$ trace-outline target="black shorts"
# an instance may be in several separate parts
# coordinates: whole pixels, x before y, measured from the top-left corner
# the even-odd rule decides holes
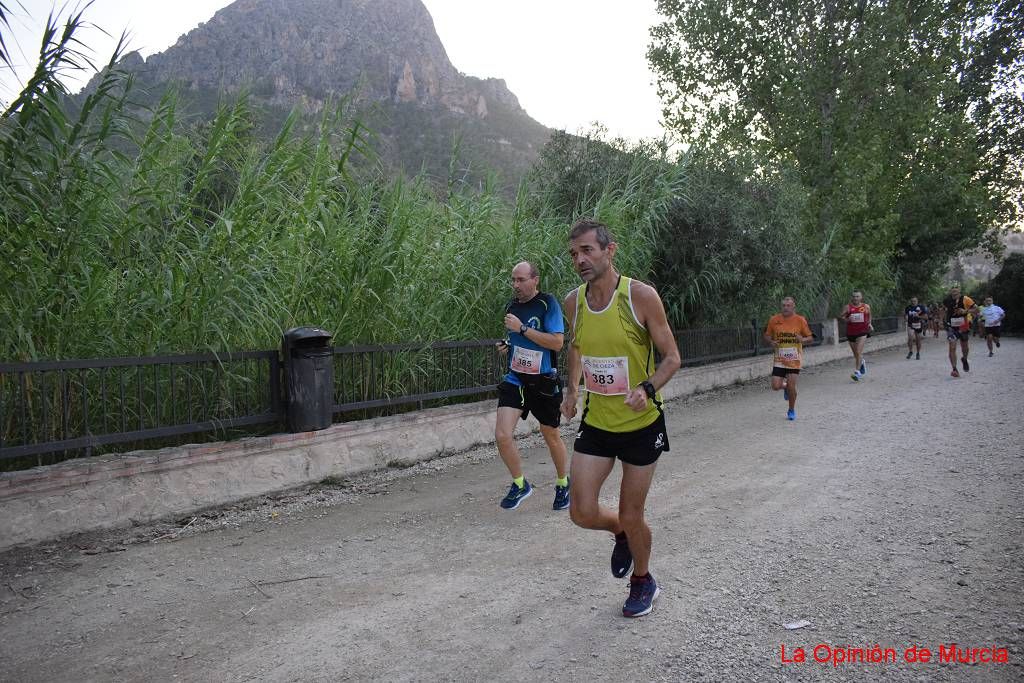
[[[907,329],[908,335],[920,336],[923,332],[925,328],[925,324],[922,324],[922,327],[917,329],[913,328],[908,325]]]
[[[562,399],[560,385],[556,382],[549,385],[525,386],[517,386],[507,381],[502,381],[498,386],[498,406],[514,408],[521,410],[521,419],[525,420],[530,412],[543,425],[553,427],[559,427],[561,415],[560,408]]]
[[[1001,326],[989,327],[987,326],[984,328],[986,336],[991,335],[997,338],[1001,336]]]
[[[796,369],[774,366],[773,367],[772,372],[772,376],[777,377],[785,377],[790,374],[799,374],[801,369]]]
[[[947,335],[947,340],[953,342],[958,340],[965,341],[969,340],[970,336],[970,329],[964,330],[958,330],[948,325],[946,329]]]
[[[574,451],[584,454],[612,458],[617,457],[625,463],[638,466],[645,466],[655,463],[663,452],[670,451],[664,415],[659,413],[658,418],[649,426],[630,432],[611,432],[594,427],[583,421],[574,445]]]
[[[847,342],[853,342],[862,337],[869,337],[871,333],[860,333],[862,334],[847,335]]]

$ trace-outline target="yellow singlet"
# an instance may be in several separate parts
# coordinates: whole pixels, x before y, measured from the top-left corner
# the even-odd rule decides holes
[[[583,418],[587,424],[602,430],[621,433],[639,430],[653,423],[660,414],[661,395],[657,395],[654,403],[649,401],[647,410],[636,412],[624,404],[625,394],[654,373],[654,348],[648,331],[638,320],[631,302],[630,278],[620,276],[619,281],[608,305],[601,311],[592,311],[586,299],[586,283],[577,289],[576,312],[573,331],[574,343],[582,357],[584,383],[586,390]]]

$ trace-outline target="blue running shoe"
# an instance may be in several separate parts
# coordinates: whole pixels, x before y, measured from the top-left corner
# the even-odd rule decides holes
[[[553,510],[566,510],[570,505],[570,501],[568,479],[567,481],[567,485],[563,487],[556,484],[554,501],[552,507]]]
[[[611,557],[611,571],[614,577],[621,578],[625,576],[632,567],[633,559],[625,532],[621,532],[615,535],[615,543]]]
[[[500,504],[500,507],[511,510],[517,508],[523,500],[531,495],[533,491],[533,487],[524,478],[524,486],[521,488],[513,482],[507,494]]]
[[[796,414],[794,409],[789,409],[787,412],[787,419],[793,422],[796,418]]]
[[[861,377],[861,373],[858,372],[860,371],[855,371],[851,374],[851,378],[855,381],[859,381]]]
[[[630,581],[630,591],[629,596],[623,606],[623,615],[627,617],[637,617],[645,615],[651,612],[653,608],[653,603],[660,593],[660,589],[652,575],[649,573],[644,577],[631,576]]]
[[[862,359],[860,366],[859,371],[862,376],[867,374],[866,373],[866,362]]]

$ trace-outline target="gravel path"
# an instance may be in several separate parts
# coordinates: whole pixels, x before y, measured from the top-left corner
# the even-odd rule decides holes
[[[797,422],[786,422],[782,395],[767,390],[767,380],[669,403],[670,453],[661,458],[647,512],[654,534],[653,572],[664,589],[652,615],[632,621],[620,616],[627,586],[608,572],[611,536],[575,529],[564,514],[550,510],[553,469],[537,437],[524,441],[527,473],[539,490],[514,513],[497,508],[508,479],[492,447],[262,499],[165,524],[85,536],[0,554],[0,681],[146,680],[273,681],[409,680],[643,681],[648,680],[1024,680],[1024,457],[1024,340],[1009,339],[991,359],[976,342],[971,374],[957,381],[949,377],[944,342],[928,339],[921,361],[906,360],[900,347],[870,355],[867,381],[850,382],[848,361],[813,368],[803,373]],[[814,649],[874,648],[894,649],[898,663],[814,662]],[[1008,663],[938,663],[940,645],[1006,649]],[[932,662],[908,664],[903,651],[913,645],[930,648]],[[789,660],[803,647],[807,663],[783,663],[781,647]],[[811,625],[790,632],[781,625],[802,619]],[[605,496],[614,502],[616,474]]]

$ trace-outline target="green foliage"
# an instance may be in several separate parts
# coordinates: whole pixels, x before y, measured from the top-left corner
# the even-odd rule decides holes
[[[567,264],[567,220],[535,203],[525,189],[511,205],[491,181],[469,185],[455,163],[447,197],[441,202],[426,179],[389,179],[370,153],[370,134],[345,102],[327,108],[312,131],[293,113],[270,144],[255,133],[259,118],[245,97],[221,105],[211,120],[194,124],[182,115],[178,96],[171,91],[150,108],[132,101],[132,80],[111,64],[80,106],[70,107],[55,75],[63,68],[77,68],[71,51],[77,16],[60,32],[51,24],[38,76],[0,120],[0,250],[13,256],[0,267],[0,358],[21,359],[87,357],[276,347],[282,330],[300,324],[319,325],[335,333],[335,343],[487,338],[501,335],[500,314],[510,294],[507,274],[518,259],[532,259],[541,267],[545,289],[562,295],[578,281]],[[613,187],[586,206],[613,224],[628,247],[624,263],[645,277],[652,263],[645,199]]]
[[[1006,258],[1000,271],[991,281],[989,293],[993,296],[994,302],[1002,307],[1008,313],[1004,325],[1005,330],[1016,332],[1024,332],[1024,254],[1014,253]]]
[[[668,20],[653,29],[649,58],[658,76],[668,125],[699,149],[716,149],[753,158],[765,172],[795,178],[808,194],[811,211],[803,231],[807,246],[818,253],[818,269],[832,297],[854,286],[879,294],[913,290],[936,278],[950,257],[969,245],[996,244],[995,235],[1019,216],[1022,139],[1021,97],[1024,42],[1018,2],[993,0],[951,4],[937,0],[910,5],[872,0],[845,4],[830,0],[770,3],[753,0],[659,0],[658,9]]]

